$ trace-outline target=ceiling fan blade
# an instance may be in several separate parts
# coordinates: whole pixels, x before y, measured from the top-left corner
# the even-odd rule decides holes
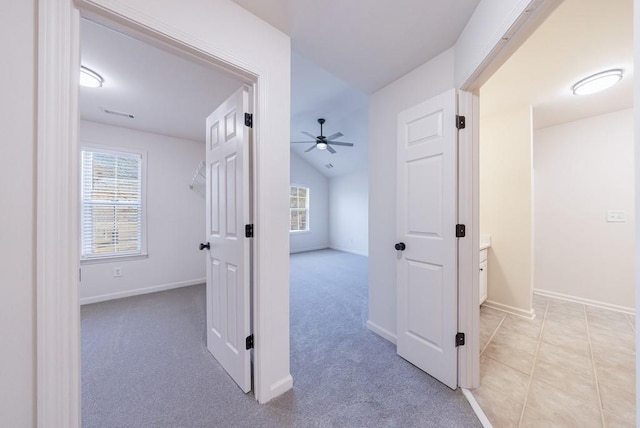
[[[342,146],[344,146],[351,147],[355,145],[353,143],[345,142],[341,142],[331,141],[327,144]]]
[[[302,131],[302,133],[310,137],[315,140],[317,139],[317,137],[308,132],[304,131]]]
[[[293,141],[290,143],[295,144],[299,143],[308,144],[314,144],[317,142],[315,141]]]
[[[335,154],[337,152],[329,145],[327,145],[326,150],[330,152],[331,154]]]
[[[326,137],[327,142],[332,140],[343,136],[344,135],[340,132],[338,132],[330,136]]]
[[[305,153],[310,151],[316,148],[316,144],[314,143],[315,144],[306,150],[305,149]]]

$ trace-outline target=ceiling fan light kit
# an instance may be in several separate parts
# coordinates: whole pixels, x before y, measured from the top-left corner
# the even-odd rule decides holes
[[[334,141],[344,135],[340,131],[327,137],[323,133],[323,126],[326,121],[323,117],[317,120],[320,125],[320,135],[316,136],[303,130],[302,133],[316,140],[314,141],[296,141],[291,144],[314,144],[304,152],[308,152],[314,149],[322,150],[326,150],[332,154],[336,154],[336,150],[331,146],[335,145],[339,146],[352,147],[354,143]]]

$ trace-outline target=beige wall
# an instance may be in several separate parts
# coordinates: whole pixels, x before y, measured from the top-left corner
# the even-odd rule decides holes
[[[493,96],[500,88],[489,85],[482,88],[480,98],[480,234],[491,235],[492,243],[488,253],[488,303],[493,302],[526,312],[531,310],[532,205],[531,198],[531,115],[529,106],[510,107],[501,113],[488,116],[482,115],[482,100]]]
[[[2,263],[2,279],[0,285],[0,337],[2,341],[0,356],[0,427],[29,427],[35,425],[35,211],[35,123],[36,39],[35,30],[36,15],[35,2],[31,0],[9,0],[3,2],[0,8],[0,51],[3,57],[3,65],[0,69],[0,191],[3,207],[0,211],[0,222],[4,225],[0,230],[0,259]]]
[[[634,304],[634,221],[633,108],[534,131],[533,139],[535,194],[535,231],[534,235],[535,253],[535,288],[565,295],[631,308]],[[625,210],[628,220],[623,223],[606,222],[607,210]]]

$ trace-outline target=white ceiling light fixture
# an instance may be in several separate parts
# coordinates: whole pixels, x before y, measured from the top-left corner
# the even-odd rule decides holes
[[[322,141],[318,141],[316,144],[316,148],[320,150],[326,150],[327,148],[327,143]]]
[[[103,86],[104,80],[99,74],[92,70],[84,66],[81,66],[80,75],[80,85],[86,87],[90,87],[95,88]]]
[[[618,83],[623,77],[623,69],[612,69],[594,74],[581,80],[572,86],[572,91],[574,95],[586,95],[596,93],[604,90]]]

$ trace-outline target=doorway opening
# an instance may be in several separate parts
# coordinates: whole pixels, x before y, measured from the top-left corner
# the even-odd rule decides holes
[[[155,419],[160,426],[188,418],[182,411],[193,407],[193,397],[218,396],[222,390],[241,392],[225,372],[229,363],[224,355],[215,354],[205,332],[217,327],[212,318],[219,308],[211,309],[224,297],[248,302],[243,307],[248,320],[250,316],[250,296],[205,290],[205,282],[211,283],[210,261],[221,244],[214,240],[216,234],[231,235],[231,222],[244,232],[245,213],[250,220],[251,182],[240,183],[242,177],[226,172],[229,162],[219,168],[222,185],[210,190],[215,184],[207,153],[219,143],[210,128],[220,129],[221,140],[228,145],[239,136],[247,136],[241,146],[244,152],[225,153],[234,170],[250,176],[252,149],[244,124],[244,110],[224,101],[247,85],[243,80],[211,64],[177,55],[165,46],[158,47],[89,20],[80,19],[81,64],[99,74],[100,86],[79,88],[80,117],[78,135],[82,157],[82,190],[80,284],[82,355],[82,420],[89,425],[112,424],[141,425]],[[210,230],[218,219],[205,205],[216,205],[208,195],[233,193],[233,200],[247,200],[245,207],[229,206],[220,214],[225,222],[221,233]],[[237,285],[246,284],[245,295],[250,289],[250,256],[247,239],[246,260],[234,261]],[[207,128],[206,118],[223,103],[228,107],[223,118]],[[211,400],[200,399],[201,414],[205,414]],[[180,389],[199,387],[199,393],[181,394]],[[205,245],[197,245],[208,238],[214,245],[204,253]],[[174,402],[180,395],[189,400],[188,406]],[[243,97],[248,101],[249,91],[245,88]],[[215,260],[226,262],[227,258],[216,256]],[[242,389],[250,389],[250,379],[245,384]],[[235,324],[223,330],[233,331]],[[147,407],[148,412],[135,411]]]
[[[619,424],[635,422],[635,332],[632,246],[632,234],[623,231],[633,227],[633,161],[633,104],[632,85],[633,45],[632,2],[621,2],[613,8],[596,1],[578,3],[566,0],[495,74],[480,88],[480,236],[488,235],[483,275],[487,275],[488,296],[482,307],[480,325],[481,387],[473,392],[492,422],[513,426],[535,422],[542,425],[551,420],[584,417],[583,424]],[[573,96],[571,86],[583,77],[608,68],[624,68],[625,76],[618,85],[596,95]],[[598,266],[603,253],[616,254],[607,265],[592,273],[587,266]],[[608,220],[608,213],[629,213],[626,222]],[[611,397],[628,406],[617,408],[611,406]],[[579,412],[566,413],[570,400]],[[565,52],[581,52],[568,61]],[[613,365],[619,375],[611,376]],[[586,44],[593,48],[586,50],[579,48]]]
[[[312,373],[330,369],[331,365],[325,363],[336,358],[336,351],[348,360],[342,334],[366,334],[368,250],[369,231],[368,226],[368,95],[342,81],[296,51],[292,51],[291,74],[291,146],[289,210],[291,340],[292,373],[299,385],[303,384],[312,389]],[[316,347],[315,369],[297,360]],[[309,325],[309,313],[315,313],[315,322],[327,328],[316,329]]]

